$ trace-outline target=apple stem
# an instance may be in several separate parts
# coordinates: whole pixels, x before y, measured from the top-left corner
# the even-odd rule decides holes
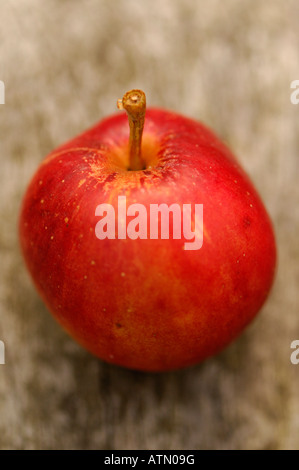
[[[129,170],[137,171],[145,169],[146,167],[141,155],[141,147],[145,116],[146,104],[146,100],[145,93],[141,90],[134,89],[127,92],[123,97],[117,101],[117,107],[120,109],[125,109],[128,116],[130,130],[129,147]]]

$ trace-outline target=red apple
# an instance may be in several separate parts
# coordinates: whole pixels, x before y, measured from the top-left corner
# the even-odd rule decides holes
[[[126,113],[120,112],[101,121],[92,128],[54,151],[41,163],[25,194],[20,215],[20,241],[25,261],[41,297],[63,328],[84,347],[105,361],[126,367],[146,371],[163,371],[192,365],[218,352],[236,338],[255,316],[263,305],[272,285],[276,261],[276,248],[271,222],[257,192],[229,149],[203,124],[169,111],[160,109],[145,109],[145,99],[141,91],[133,90],[126,94],[120,104],[128,113],[130,121],[130,137]],[[118,238],[118,196],[126,196],[127,207],[138,202],[150,211],[150,204],[203,205],[203,246],[199,249],[184,249],[186,240],[172,237],[165,239]],[[116,238],[99,239],[96,235],[96,225],[101,220],[95,209],[105,203],[115,207]],[[133,219],[129,215],[125,226]],[[144,112],[146,116],[142,135]]]

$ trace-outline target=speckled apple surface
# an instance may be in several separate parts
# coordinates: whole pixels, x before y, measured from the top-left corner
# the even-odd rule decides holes
[[[146,112],[142,154],[146,162],[146,170],[128,171],[128,151],[129,131],[126,113],[105,119],[90,130],[54,151],[45,159],[36,173],[25,195],[20,217],[20,241],[25,259],[35,284],[50,310],[71,335],[89,350],[108,362],[142,371],[164,371],[194,364],[219,351],[238,335],[259,311],[269,293],[273,281],[276,263],[276,248],[270,220],[256,191],[228,149],[203,125],[173,112],[151,109]],[[150,204],[203,205],[203,246],[198,250],[184,250],[184,239],[152,240],[148,223],[148,239],[98,239],[95,234],[96,223],[95,210],[98,204],[109,203],[116,209],[116,226],[118,197],[126,195],[127,205],[141,203],[150,215]]]

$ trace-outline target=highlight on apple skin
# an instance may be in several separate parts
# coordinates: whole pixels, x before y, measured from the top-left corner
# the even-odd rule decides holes
[[[252,183],[230,150],[203,124],[171,111],[155,108],[145,109],[145,95],[139,90],[131,90],[117,105],[125,110],[102,120],[93,127],[52,152],[44,159],[33,177],[23,198],[19,222],[20,243],[26,264],[38,291],[48,308],[63,328],[85,348],[106,362],[141,371],[164,371],[193,365],[220,351],[238,336],[259,312],[268,296],[274,279],[276,263],[276,247],[272,224],[265,208]],[[184,250],[185,240],[172,237],[151,239],[149,231],[147,238],[98,238],[94,230],[99,220],[94,211],[101,204],[109,204],[116,208],[120,196],[125,196],[127,205],[140,204],[150,211],[150,205],[203,205],[203,244],[199,250]]]

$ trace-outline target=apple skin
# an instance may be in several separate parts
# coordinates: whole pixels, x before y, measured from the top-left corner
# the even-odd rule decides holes
[[[103,120],[91,129],[55,150],[42,162],[31,182],[23,199],[19,224],[20,243],[28,269],[45,304],[64,329],[86,349],[107,362],[142,371],[164,371],[193,365],[220,351],[239,335],[258,313],[267,298],[274,279],[276,260],[276,245],[271,221],[255,189],[229,149],[203,124],[170,111],[150,107],[146,112],[142,148],[147,170],[127,171],[129,130],[126,113],[120,112]],[[126,195],[127,205],[137,202],[148,207],[153,203],[203,204],[203,246],[200,250],[187,251],[183,249],[184,240],[96,239],[95,226],[99,219],[95,214],[95,208],[102,203],[117,205],[118,195]]]

